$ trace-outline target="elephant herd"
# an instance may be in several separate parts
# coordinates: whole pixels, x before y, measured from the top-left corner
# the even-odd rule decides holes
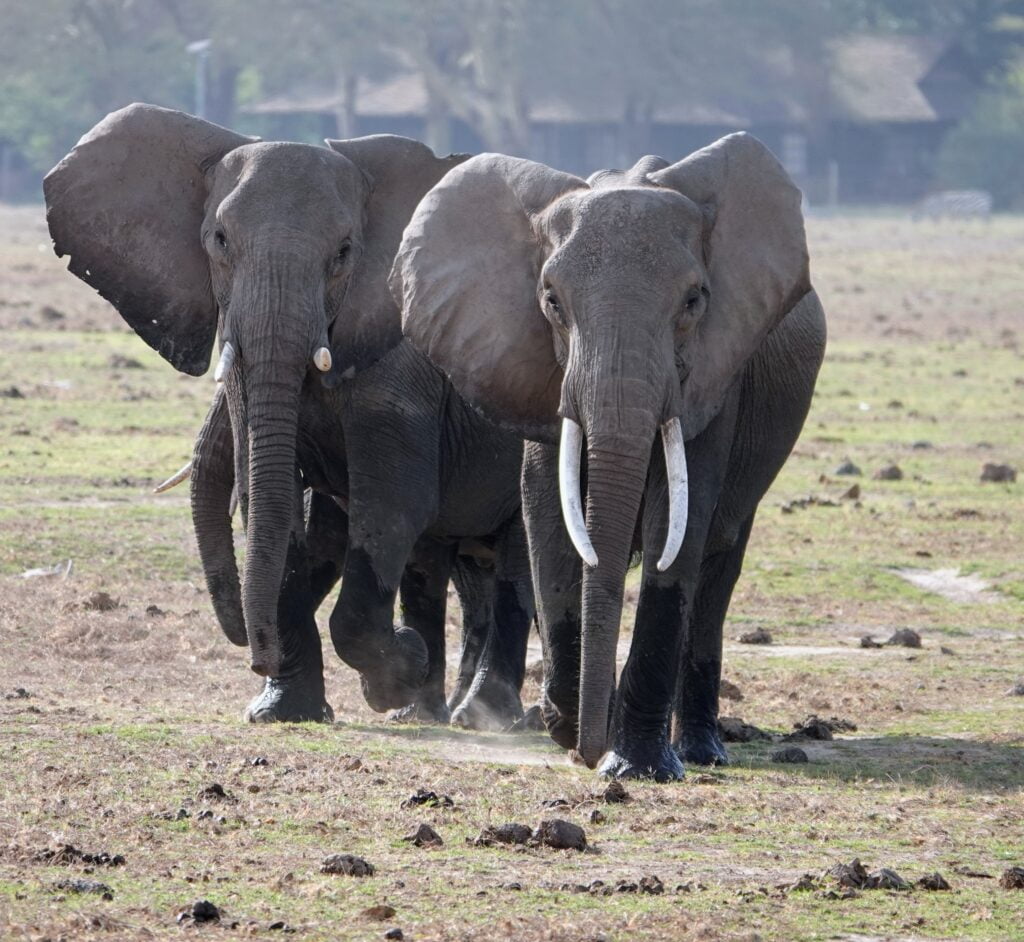
[[[340,580],[329,628],[336,654],[358,672],[367,704],[402,718],[501,729],[519,719],[528,633],[536,621],[545,658],[540,713],[553,740],[607,776],[677,780],[684,765],[727,762],[717,728],[723,623],[759,501],[788,456],[806,416],[825,345],[824,313],[810,282],[799,192],[766,147],[748,134],[733,134],[673,164],[654,157],[583,179],[528,160],[496,154],[437,156],[422,143],[388,134],[312,145],[257,141],[180,112],[136,103],[104,118],[45,178],[47,217],[56,252],[174,367],[193,376],[206,372],[218,343],[217,387],[190,464],[192,516],[202,565],[218,621],[231,642],[247,647],[265,687],[246,709],[251,721],[331,720],[316,611]],[[461,662],[454,691],[445,690],[445,612],[449,582],[458,592],[463,617]],[[628,656],[617,670],[626,569],[641,557],[639,601]],[[231,531],[236,502],[246,531],[246,560],[240,574]]]

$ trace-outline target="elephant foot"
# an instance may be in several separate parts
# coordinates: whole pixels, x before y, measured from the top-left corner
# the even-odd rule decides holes
[[[729,757],[716,729],[705,728],[700,729],[684,730],[675,746],[678,756],[687,764],[703,766],[725,766],[729,764]]]
[[[334,712],[324,697],[322,682],[316,686],[296,680],[287,680],[279,678],[267,678],[262,691],[249,704],[244,713],[244,720],[254,723],[289,722],[321,722],[330,723],[334,721]]]
[[[563,712],[548,698],[546,694],[542,694],[539,705],[544,724],[553,741],[561,747],[567,750],[574,750],[578,742],[578,720],[575,714]]]
[[[448,705],[442,696],[439,700],[436,696],[428,697],[421,697],[414,702],[400,709],[394,710],[388,715],[388,721],[405,724],[416,723],[446,725],[451,721],[451,715]]]
[[[684,767],[678,756],[666,740],[645,744],[637,743],[624,747],[617,747],[607,753],[598,767],[599,774],[605,777],[617,779],[643,779],[663,783],[680,780],[684,775]]]
[[[428,651],[422,637],[412,628],[400,627],[394,632],[393,648],[382,657],[383,666],[381,672],[375,674],[361,673],[360,678],[364,697],[367,703],[375,712],[384,713],[390,710],[396,710],[415,703],[427,678],[429,663]]]
[[[518,690],[503,678],[492,679],[493,675],[489,673],[484,675],[472,687],[467,697],[452,711],[451,724],[467,729],[482,731],[505,731],[523,716],[523,709]]]

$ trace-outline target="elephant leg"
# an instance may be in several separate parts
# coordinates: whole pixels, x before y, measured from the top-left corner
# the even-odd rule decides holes
[[[723,624],[735,584],[739,576],[753,520],[753,514],[741,525],[736,541],[731,546],[709,555],[703,560],[691,617],[684,635],[675,704],[673,746],[684,762],[705,766],[728,764],[728,755],[718,733],[717,722],[722,660]]]
[[[403,625],[415,630],[425,642],[429,660],[426,679],[415,701],[391,715],[393,719],[404,722],[413,721],[449,723],[450,713],[445,698],[445,625],[447,601],[447,589],[453,562],[454,548],[429,538],[422,538],[416,545],[401,581],[400,594]]]
[[[521,517],[517,515],[505,528],[499,540],[497,560],[494,571],[495,578],[493,617],[489,623],[487,637],[470,690],[453,713],[452,720],[456,725],[474,729],[506,729],[523,715],[520,693],[525,675],[526,650],[530,627],[534,616],[533,592],[524,528]]]
[[[611,747],[598,768],[602,774],[617,778],[647,778],[662,782],[682,778],[683,765],[670,743],[670,718],[677,682],[680,649],[696,592],[704,549],[728,462],[737,396],[733,394],[720,414],[700,435],[686,444],[689,473],[689,497],[687,527],[683,544],[676,559],[662,574],[655,568],[666,538],[668,515],[666,471],[663,450],[657,442],[652,452],[642,513],[644,561],[641,590],[629,655],[621,673],[612,722]]]
[[[489,628],[494,619],[495,591],[494,561],[467,554],[457,553],[453,567],[453,580],[459,599],[462,615],[462,634],[459,670],[455,686],[449,700],[450,711],[454,713],[472,688],[488,637]]]
[[[343,572],[348,540],[348,517],[333,498],[315,491],[308,491],[306,535],[309,558],[311,591],[314,599],[314,608],[318,609],[340,580]]]
[[[540,705],[545,724],[554,741],[567,750],[577,746],[581,649],[581,595],[582,563],[571,542],[562,520],[558,487],[558,447],[529,442],[525,445],[522,478],[523,512],[528,542],[531,571],[536,600],[538,625],[544,661],[544,679]]]
[[[339,547],[331,538],[337,534],[328,529],[304,525],[301,483],[296,475],[296,493],[292,532],[289,542],[284,577],[278,602],[277,618],[282,650],[281,668],[275,676],[266,678],[263,689],[246,707],[245,718],[251,722],[270,722],[333,721],[334,715],[325,695],[321,641],[314,614],[322,597],[314,588],[315,561],[338,556]],[[331,502],[315,494],[310,516],[312,525],[315,514]],[[339,552],[344,555],[343,542]]]

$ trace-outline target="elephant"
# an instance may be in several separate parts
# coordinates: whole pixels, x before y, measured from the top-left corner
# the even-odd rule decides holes
[[[69,269],[110,301],[133,329],[179,371],[198,376],[207,370],[217,334],[221,341],[215,376],[221,386],[194,448],[191,503],[201,556],[217,618],[231,642],[249,646],[252,670],[265,678],[263,690],[246,712],[251,719],[330,719],[315,608],[340,575],[343,583],[329,621],[332,641],[341,659],[359,672],[365,699],[378,712],[415,704],[439,720],[449,718],[444,696],[444,600],[452,569],[475,598],[469,620],[491,620],[501,635],[468,688],[467,715],[521,713],[518,693],[534,604],[520,515],[521,437],[488,422],[453,395],[443,375],[401,337],[399,312],[388,290],[387,275],[404,226],[420,198],[465,156],[439,157],[421,143],[388,134],[328,143],[330,147],[258,141],[180,112],[138,103],[109,114],[44,179],[48,223],[57,256],[70,255]],[[241,578],[235,562],[228,509],[234,485],[247,532],[247,559]],[[401,586],[407,625],[393,628],[395,600]],[[494,559],[481,565],[459,550],[469,553]]]
[[[403,334],[442,369],[470,405],[528,439],[522,474],[523,505],[545,662],[542,710],[549,733],[578,760],[606,776],[671,781],[683,776],[683,763],[712,764],[729,761],[717,730],[723,623],[759,502],[790,453],[806,417],[826,344],[825,314],[811,283],[799,192],[765,144],[742,132],[728,136],[676,163],[648,156],[626,171],[601,171],[586,180],[531,161],[492,154],[478,155],[456,167],[424,197],[407,227],[391,273],[392,290],[402,307]],[[616,683],[617,649],[627,568],[636,550],[642,553],[641,590],[628,657]]]

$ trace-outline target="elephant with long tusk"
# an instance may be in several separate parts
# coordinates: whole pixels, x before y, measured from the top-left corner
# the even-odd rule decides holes
[[[530,161],[493,154],[476,156],[452,171],[425,196],[407,228],[391,274],[392,289],[403,310],[403,332],[443,370],[468,402],[529,440],[523,465],[523,501],[545,661],[543,712],[553,738],[607,775],[672,780],[683,774],[682,760],[703,764],[728,761],[716,728],[724,619],[758,503],[792,449],[806,416],[825,346],[825,318],[810,280],[799,192],[768,148],[749,135],[736,133],[672,165],[658,157],[645,157],[628,171],[603,171],[586,180]],[[643,552],[642,587],[628,659],[619,673],[617,653],[626,569],[636,549]]]

